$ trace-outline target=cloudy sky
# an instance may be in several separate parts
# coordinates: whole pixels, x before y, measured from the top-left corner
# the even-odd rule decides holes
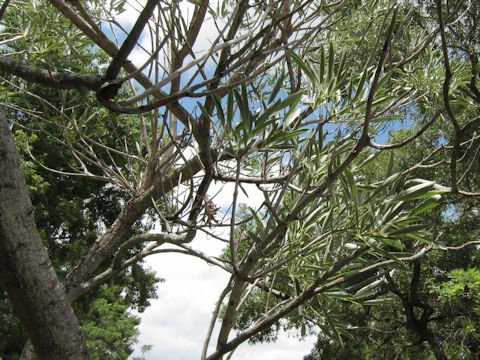
[[[139,347],[146,344],[154,345],[152,350],[146,354],[146,360],[187,360],[200,358],[204,339],[217,298],[228,280],[228,275],[218,268],[209,265],[198,259],[180,255],[168,254],[162,254],[151,257],[147,264],[157,271],[157,274],[165,279],[165,283],[158,285],[158,299],[153,301],[151,306],[141,315],[142,321],[140,327]],[[313,348],[314,338],[310,337],[304,341],[300,341],[291,335],[283,334],[275,344],[264,344],[251,346],[246,343],[242,344],[236,351],[232,359],[245,360],[253,357],[264,360],[282,360],[301,359]],[[194,239],[193,244],[197,248],[211,247],[207,242],[213,240],[203,239]],[[213,337],[212,345],[216,344]],[[137,351],[134,356],[139,355]]]
[[[166,281],[158,286],[158,299],[153,301],[151,305],[141,316],[140,334],[138,348],[146,344],[153,345],[152,350],[145,355],[146,360],[187,360],[200,358],[203,344],[213,310],[219,295],[229,279],[229,275],[219,268],[207,264],[199,259],[177,254],[162,254],[149,257],[146,263]],[[264,360],[282,360],[301,359],[311,351],[316,337],[310,337],[300,340],[292,334],[282,333],[278,341],[272,344],[263,344],[251,346],[246,343],[242,344],[235,352],[233,359],[240,360],[248,360],[254,357]],[[213,255],[219,255],[224,245],[201,234],[195,238],[191,245],[196,248]],[[239,202],[257,207],[264,197],[254,186],[246,187],[249,197],[239,193]],[[223,188],[215,200],[216,205],[225,208],[231,203],[233,191],[233,184]],[[218,183],[211,188],[211,194],[220,189]],[[213,335],[210,350],[214,349],[216,337]],[[132,356],[139,356],[138,350]]]
[[[177,254],[158,254],[147,259],[146,264],[156,271],[158,276],[166,280],[158,286],[158,300],[151,300],[151,306],[141,315],[140,335],[137,349],[132,356],[140,356],[141,345],[153,345],[152,350],[145,354],[146,360],[187,360],[200,358],[204,340],[215,304],[229,277],[223,270],[209,265],[199,259]],[[301,359],[312,350],[315,338],[311,337],[300,340],[292,334],[282,333],[276,343],[251,346],[244,342],[236,351],[232,359],[245,360],[253,357],[264,360],[282,360]],[[212,239],[207,238],[204,234],[199,234],[190,245],[210,255],[219,255],[224,245]],[[218,32],[212,21],[207,21],[203,26],[199,35],[199,40],[196,44],[194,51],[207,50]],[[263,201],[263,195],[253,186],[247,189],[249,197],[239,192],[239,202],[255,206],[257,201]],[[224,189],[215,199],[215,205],[225,209],[232,203],[233,185]],[[117,18],[124,28],[131,29],[139,13],[130,8]],[[149,58],[149,54],[137,47],[129,58],[139,67]],[[185,0],[180,5],[185,19],[189,19],[194,6]],[[139,42],[148,50],[151,46],[148,31],[144,33]],[[209,190],[209,194],[214,194],[219,190],[218,183],[215,188]],[[215,347],[215,331],[211,343],[210,351]],[[124,35],[118,34],[119,38],[124,38]]]

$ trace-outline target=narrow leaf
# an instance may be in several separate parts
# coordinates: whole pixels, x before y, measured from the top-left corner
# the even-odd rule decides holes
[[[289,55],[293,61],[297,64],[307,77],[309,78],[312,83],[316,83],[316,82],[313,70],[295,53],[291,52]]]
[[[362,302],[362,305],[378,305],[392,302],[394,300],[391,298],[383,298],[381,299],[377,299],[367,300]]]
[[[268,103],[270,103],[274,100],[278,93],[283,83],[284,77],[284,71],[282,68],[282,71],[272,91],[268,100]]]
[[[327,81],[330,81],[333,77],[334,59],[334,54],[333,45],[331,41],[330,43],[329,47],[329,51],[328,70],[328,76]]]
[[[374,281],[363,287],[355,293],[354,298],[357,298],[366,297],[366,294],[377,288],[383,284],[384,283],[384,279],[379,279],[375,281]]]

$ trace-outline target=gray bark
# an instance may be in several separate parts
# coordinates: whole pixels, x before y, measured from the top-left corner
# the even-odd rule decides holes
[[[39,235],[34,221],[33,208],[28,193],[20,159],[15,147],[13,138],[4,115],[0,111],[0,282],[7,292],[17,315],[25,326],[39,359],[60,360],[92,359],[90,355],[77,319],[68,301],[64,290],[55,273]]]

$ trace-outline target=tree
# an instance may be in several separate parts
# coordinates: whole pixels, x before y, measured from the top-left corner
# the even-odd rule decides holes
[[[111,225],[121,207],[121,203],[128,200],[124,192],[97,181],[86,181],[82,178],[73,178],[47,170],[54,168],[58,171],[70,171],[74,161],[69,152],[64,152],[62,145],[56,140],[63,136],[62,130],[45,121],[41,126],[35,126],[35,114],[24,112],[20,115],[14,111],[9,111],[9,116],[16,117],[17,121],[13,132],[22,161],[33,207],[37,228],[58,276],[62,280],[104,228]],[[100,359],[115,355],[117,359],[126,358],[133,350],[133,344],[136,340],[138,320],[127,311],[127,305],[142,311],[149,303],[149,298],[155,297],[154,285],[158,281],[148,269],[143,269],[141,260],[128,273],[124,273],[108,282],[109,289],[96,289],[75,304],[74,309],[82,327],[91,326],[93,319],[102,325],[102,333],[86,332],[87,343],[95,342],[95,351],[92,351],[92,357]],[[1,336],[10,339],[0,345],[0,356],[4,359],[19,359],[27,337],[20,322],[12,314],[12,306],[2,288],[2,312],[5,316]],[[78,98],[66,96],[61,97],[56,90],[36,87],[36,96],[56,106],[75,106],[77,114],[84,114],[95,100],[95,96],[83,96],[81,105],[78,105]],[[89,121],[87,131],[102,135],[107,146],[113,138],[106,135],[113,131],[111,127],[106,129],[103,123],[109,123],[113,120],[106,113],[99,113]],[[91,60],[99,58],[87,49],[77,49],[77,54],[82,55],[74,59],[74,65],[96,69]],[[134,131],[127,123],[128,117],[118,118],[114,130],[121,137]],[[16,100],[16,104],[32,108],[42,108],[43,103],[36,98],[25,99],[20,96]],[[147,222],[130,229],[131,235],[148,230],[151,224]],[[55,64],[73,63],[66,56],[55,60]],[[55,112],[43,107],[44,117],[55,117]],[[125,169],[125,162],[116,158],[119,168]],[[114,321],[114,317],[124,318],[129,321]],[[49,137],[41,135],[46,128],[49,133]],[[2,91],[9,92],[10,88],[2,85]],[[32,90],[32,86],[26,83],[25,90]],[[110,265],[108,261],[102,265],[105,269]],[[38,21],[45,20],[37,13]],[[118,310],[123,308],[122,315]],[[37,160],[33,161],[30,155]]]
[[[376,284],[368,295],[368,302],[362,305],[356,302],[354,298],[343,297],[343,302],[338,304],[337,316],[346,325],[340,342],[336,342],[320,333],[317,343],[311,353],[306,359],[344,358],[357,359],[374,359],[379,357],[396,359],[439,358],[453,358],[476,359],[478,355],[478,339],[473,335],[478,327],[478,319],[474,310],[476,301],[475,286],[475,268],[478,264],[478,249],[464,246],[465,242],[478,241],[479,234],[474,214],[478,211],[470,198],[461,198],[451,199],[446,198],[443,204],[425,218],[436,232],[441,233],[447,244],[456,251],[431,253],[415,262],[404,271],[395,270],[386,274],[383,282]],[[470,204],[467,212],[463,210],[466,203]]]
[[[336,316],[339,298],[353,296],[360,304],[369,301],[367,294],[393,270],[401,271],[429,253],[446,248],[427,229],[419,214],[438,204],[440,193],[476,197],[479,189],[465,188],[475,160],[460,155],[466,151],[478,155],[478,136],[469,130],[479,125],[479,117],[467,116],[455,105],[467,80],[454,67],[448,50],[449,26],[470,19],[466,2],[433,3],[436,14],[434,23],[425,21],[427,7],[412,1],[401,6],[385,0],[363,4],[357,1],[317,2],[308,0],[272,2],[225,1],[217,5],[204,0],[193,2],[191,17],[183,16],[182,3],[150,0],[143,4],[133,27],[125,31],[115,16],[126,8],[125,2],[91,4],[50,0],[51,7],[43,3],[4,3],[6,28],[0,66],[11,92],[3,106],[13,112],[12,127],[19,126],[18,117],[28,113],[36,119],[27,129],[40,128],[42,135],[56,139],[71,156],[71,170],[56,170],[57,174],[94,179],[129,194],[111,225],[85,251],[61,282],[70,304],[147,256],[172,251],[199,257],[232,275],[219,299],[205,343],[202,359],[218,359],[297,311],[300,317],[291,319],[293,325],[305,330],[311,320],[340,341],[342,328]],[[375,179],[364,176],[364,167],[382,165],[379,154],[397,151],[421,138],[436,123],[441,123],[450,136],[428,155],[396,173],[387,170]],[[388,145],[373,141],[390,123],[415,116],[422,125],[409,137]],[[264,203],[257,209],[250,209],[247,230],[242,230],[245,221],[239,221],[238,193],[253,183],[264,193]],[[195,235],[201,231],[229,244],[229,255],[222,260],[193,247]],[[80,114],[76,105],[52,104],[36,95],[37,88],[56,89],[65,100],[81,102],[87,93],[95,93],[96,102]],[[88,122],[108,110],[113,118],[127,115],[128,135],[120,137],[114,122],[106,127],[112,131],[95,132]],[[422,169],[444,165],[433,163],[433,155],[450,159],[448,182],[438,184],[418,176]],[[214,182],[235,184],[230,209],[218,209],[211,189]],[[265,305],[261,312],[256,309],[235,336],[230,336],[250,297]],[[139,39],[143,31],[152,35],[143,67],[137,67],[127,58],[144,46]],[[218,33],[206,49],[198,48],[200,30],[209,16]],[[146,217],[161,223],[163,233],[129,233]],[[85,58],[75,52],[77,48],[101,50],[96,71],[85,65]],[[366,28],[365,37],[355,44],[349,19],[360,19],[359,28]],[[206,354],[213,327],[218,319],[220,328],[215,352]],[[17,100],[33,98],[42,104],[34,108]],[[415,37],[406,26],[412,21],[422,32]],[[117,31],[123,32],[121,46],[112,42]],[[27,17],[41,7],[41,20]],[[59,56],[66,56],[71,62],[55,62]],[[228,228],[228,235],[219,235],[216,229]],[[62,137],[55,137],[52,128],[61,131]],[[376,15],[372,21],[365,18],[365,13]],[[17,16],[20,6],[27,16]],[[34,333],[28,332],[35,346]]]

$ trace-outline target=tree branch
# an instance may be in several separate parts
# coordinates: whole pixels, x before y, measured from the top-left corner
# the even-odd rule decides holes
[[[113,58],[108,68],[105,73],[105,79],[110,80],[114,79],[118,74],[124,62],[127,58],[130,53],[133,49],[139,38],[144,27],[148,21],[158,3],[159,4],[158,0],[148,0],[138,18],[135,24],[120,48]]]
[[[0,56],[0,71],[9,74],[15,75],[27,81],[40,84],[48,87],[66,89],[71,89],[90,90],[97,91],[104,82],[101,77],[102,76],[87,74],[80,74],[60,72],[46,70],[39,68],[23,64],[21,61],[7,56]]]

